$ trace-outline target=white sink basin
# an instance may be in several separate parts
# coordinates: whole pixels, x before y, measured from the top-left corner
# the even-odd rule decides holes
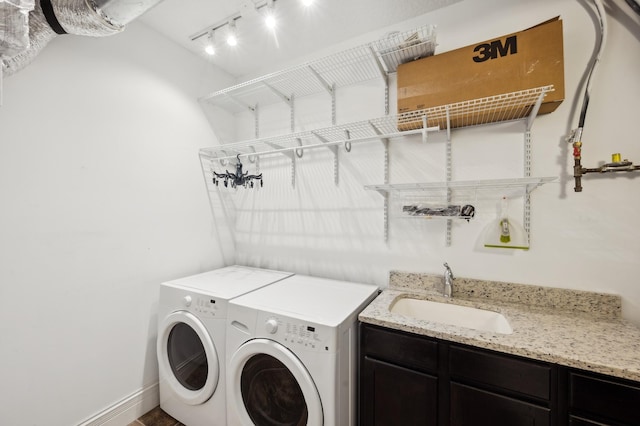
[[[390,308],[391,312],[418,319],[438,323],[503,334],[512,334],[513,331],[507,319],[501,314],[496,312],[464,306],[419,299],[409,298],[400,298],[394,302]]]

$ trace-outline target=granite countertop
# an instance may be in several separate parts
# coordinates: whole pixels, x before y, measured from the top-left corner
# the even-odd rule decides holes
[[[449,300],[441,296],[442,276],[396,272],[390,274],[390,285],[360,313],[359,318],[362,322],[530,358],[632,380],[640,381],[640,327],[621,318],[621,298],[616,295],[461,278],[455,278],[453,297]],[[397,298],[411,297],[480,308],[498,312],[505,316],[513,329],[513,334],[502,334],[459,327],[422,320],[390,312],[389,307]]]

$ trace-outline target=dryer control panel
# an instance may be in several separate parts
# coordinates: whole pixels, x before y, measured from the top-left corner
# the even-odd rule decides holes
[[[197,295],[199,296],[193,296],[190,305],[188,309],[200,317],[213,318],[220,316],[219,309],[215,299],[207,296]]]

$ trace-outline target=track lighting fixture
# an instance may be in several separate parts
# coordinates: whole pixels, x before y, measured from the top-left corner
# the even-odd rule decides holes
[[[267,0],[267,1],[264,14],[265,24],[270,30],[274,30],[276,27],[277,23],[276,19],[275,14],[274,0]]]
[[[200,40],[200,44],[206,38],[204,49],[208,55],[214,55],[220,46],[215,44],[215,32],[217,31],[219,36],[221,30],[222,30],[228,46],[238,46],[239,40],[235,22],[245,17],[245,12],[254,16],[258,16],[262,15],[266,27],[275,33],[275,30],[278,24],[277,19],[277,14],[275,8],[275,2],[279,0],[253,0],[245,3],[250,5],[248,12],[244,9],[229,16],[215,24],[209,26],[195,33],[190,37],[192,41]],[[315,0],[300,0],[304,6],[311,6]]]
[[[236,29],[235,20],[230,20],[228,24],[227,33],[227,37],[226,41],[229,46],[236,46],[238,43]]]
[[[213,56],[214,55],[216,51],[215,40],[214,30],[210,30],[208,35],[207,38],[207,43],[205,47],[205,52],[209,55]]]

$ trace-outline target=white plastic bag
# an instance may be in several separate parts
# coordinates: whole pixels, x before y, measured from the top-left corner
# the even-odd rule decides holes
[[[10,58],[23,51],[29,47],[29,12],[33,10],[35,6],[35,0],[0,0],[0,57]]]

